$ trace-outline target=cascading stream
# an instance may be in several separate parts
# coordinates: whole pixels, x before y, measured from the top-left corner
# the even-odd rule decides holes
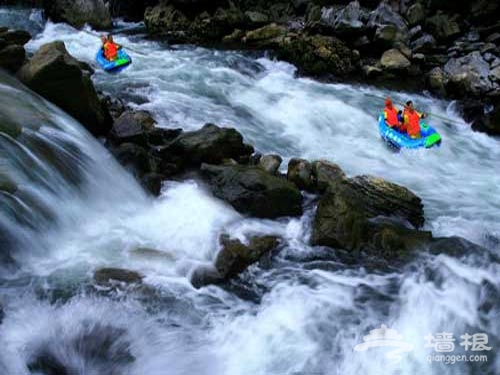
[[[4,269],[0,270],[0,294],[6,316],[0,327],[0,372],[11,375],[40,374],[116,375],[197,374],[285,375],[300,374],[379,374],[385,360],[385,351],[359,353],[352,350],[370,330],[386,323],[416,345],[414,352],[385,374],[492,374],[500,364],[495,352],[500,344],[499,310],[500,268],[487,254],[470,254],[462,259],[425,255],[404,269],[381,273],[340,263],[331,251],[308,247],[311,209],[301,218],[271,221],[246,218],[213,197],[197,181],[167,182],[159,199],[148,198],[137,184],[78,123],[2,74],[0,81],[0,223]],[[406,94],[347,85],[319,83],[309,79],[294,77],[294,66],[242,54],[191,47],[169,48],[136,35],[118,34],[115,40],[147,55],[131,54],[135,63],[120,75],[107,75],[97,69],[95,76],[96,87],[127,99],[131,106],[151,111],[161,126],[194,129],[207,122],[235,127],[262,152],[276,152],[286,157],[327,158],[340,164],[350,174],[370,173],[404,184],[424,199],[427,225],[437,235],[461,235],[498,253],[500,198],[500,175],[493,173],[500,157],[500,141],[471,131],[467,125],[447,125],[431,119],[445,139],[441,149],[395,154],[385,148],[378,135],[375,117],[382,104],[364,93],[387,95],[404,102]],[[225,288],[214,286],[193,290],[188,277],[191,270],[214,259],[222,231],[242,239],[253,234],[277,234],[285,240],[280,252],[266,264],[252,266],[241,278]],[[424,335],[445,331],[456,334],[487,332],[493,350],[488,353],[488,362],[445,364],[427,362]],[[57,39],[64,40],[71,55],[92,63],[100,40],[63,24],[48,24],[26,47],[33,52],[42,44]],[[144,286],[126,293],[96,287],[91,280],[94,269],[105,266],[133,269],[145,275]],[[447,103],[422,96],[414,97],[420,108],[461,121]],[[138,247],[158,248],[165,257],[152,259],[134,255]]]

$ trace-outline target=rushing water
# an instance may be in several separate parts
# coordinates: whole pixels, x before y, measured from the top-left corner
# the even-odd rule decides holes
[[[7,255],[0,278],[0,293],[6,316],[0,328],[0,374],[17,375],[33,373],[57,375],[57,366],[64,366],[69,374],[223,374],[266,375],[305,374],[493,374],[500,366],[496,353],[500,344],[499,305],[499,266],[482,253],[460,258],[426,255],[404,269],[383,273],[341,264],[332,251],[307,246],[312,208],[302,218],[271,221],[246,218],[212,196],[195,181],[165,183],[161,198],[150,199],[112,157],[72,119],[2,76],[0,80],[0,120],[14,122],[23,127],[23,134],[16,137],[0,132],[0,176],[16,186],[18,191],[0,191],[0,225]],[[118,34],[115,40],[131,48],[134,64],[120,75],[106,75],[97,69],[95,80],[98,88],[124,97],[133,106],[151,111],[161,126],[195,129],[207,121],[235,127],[261,151],[310,158],[325,157],[340,164],[351,175],[370,172],[410,187],[424,199],[427,225],[437,235],[461,235],[498,253],[500,233],[497,225],[500,212],[500,141],[472,131],[453,111],[449,103],[422,96],[413,98],[420,108],[456,120],[451,126],[430,118],[445,138],[441,149],[396,154],[387,149],[379,139],[375,117],[382,103],[370,95],[388,95],[402,101],[408,97],[403,93],[389,93],[370,88],[320,83],[295,77],[293,65],[236,53],[189,47],[171,47],[142,39],[142,35]],[[218,249],[218,237],[223,231],[242,239],[254,234],[278,234],[285,242],[274,258],[250,268],[240,279],[223,288],[212,286],[196,290],[188,283],[191,270],[212,261]],[[455,333],[456,354],[462,354],[460,334],[485,332],[490,337],[488,361],[450,364],[428,362],[424,336],[444,331]],[[366,333],[382,324],[398,330],[416,348],[396,366],[383,369],[386,350],[352,351]],[[27,46],[29,52],[54,39],[64,40],[71,55],[91,63],[100,40],[86,32],[78,31],[66,25],[49,23]],[[145,275],[144,287],[125,292],[95,287],[92,281],[93,270],[106,265],[137,270]],[[164,257],[152,259],[133,251],[141,246],[162,250]]]

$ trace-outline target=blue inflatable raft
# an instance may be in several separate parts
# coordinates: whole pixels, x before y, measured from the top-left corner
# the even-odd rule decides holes
[[[422,121],[420,122],[421,138],[413,139],[406,134],[387,126],[384,118],[381,114],[379,118],[379,131],[383,140],[391,146],[398,149],[405,148],[411,149],[428,148],[441,145],[441,137],[437,131],[432,127],[426,124]]]
[[[96,60],[101,67],[107,72],[111,72],[116,73],[121,71],[131,64],[132,60],[130,56],[125,52],[123,48],[119,49],[117,59],[110,61],[105,58],[102,47],[100,48],[96,56]]]

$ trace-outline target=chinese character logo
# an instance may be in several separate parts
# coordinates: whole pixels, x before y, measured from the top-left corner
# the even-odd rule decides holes
[[[386,366],[389,366],[400,362],[402,358],[401,354],[403,353],[412,351],[415,345],[402,341],[403,337],[396,330],[388,328],[382,324],[380,329],[371,330],[369,335],[363,337],[364,342],[359,344],[354,347],[354,350],[359,351],[365,351],[370,348],[379,347],[394,347],[398,348],[387,353],[385,357],[393,361]]]

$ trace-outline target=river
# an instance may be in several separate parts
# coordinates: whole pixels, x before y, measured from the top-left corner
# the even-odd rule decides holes
[[[308,246],[313,206],[299,219],[261,220],[244,217],[211,195],[195,181],[165,183],[161,197],[150,199],[97,141],[87,134],[77,122],[2,75],[0,79],[0,120],[16,122],[25,129],[18,139],[0,132],[0,172],[16,185],[21,194],[0,193],[0,226],[6,249],[0,276],[0,294],[6,316],[0,328],[0,372],[7,375],[60,374],[54,368],[61,364],[72,375],[229,374],[233,375],[350,374],[494,374],[500,366],[497,353],[500,342],[500,266],[484,253],[472,253],[462,258],[425,254],[403,269],[382,272],[340,263],[332,251]],[[162,127],[196,129],[207,122],[234,127],[260,152],[281,154],[287,162],[291,157],[326,158],[339,164],[349,175],[372,174],[409,187],[424,200],[426,227],[437,236],[462,236],[496,254],[500,251],[500,173],[500,140],[475,132],[453,111],[453,104],[423,95],[411,95],[418,108],[454,120],[450,125],[430,116],[432,122],[444,139],[440,149],[394,153],[381,142],[375,120],[382,104],[374,95],[406,102],[408,94],[345,84],[329,84],[295,76],[295,66],[250,54],[185,46],[172,46],[145,39],[143,34],[126,31],[138,25],[120,23],[114,40],[130,49],[134,64],[118,75],[108,75],[96,68],[94,79],[97,88],[125,99],[133,108],[149,110]],[[218,237],[223,231],[242,239],[254,234],[275,234],[284,238],[284,245],[272,259],[251,267],[242,277],[225,287],[209,286],[196,291],[189,282],[189,274],[197,267],[212,261],[218,249]],[[19,17],[19,11],[0,9],[0,21],[18,25],[30,21],[35,38],[25,47],[33,53],[41,44],[62,39],[71,55],[93,64],[99,38],[64,24],[40,23],[39,13],[23,11],[30,17]],[[462,354],[460,334],[487,333],[492,350],[476,354],[487,354],[488,362],[429,363],[424,336],[441,332],[454,332],[456,354]],[[383,371],[385,350],[362,353],[352,350],[372,330],[383,324],[398,331],[415,349],[398,364]],[[93,270],[100,267],[122,267],[144,273],[146,286],[126,292],[98,287],[92,281]],[[139,256],[134,250],[141,246],[164,251],[162,259]],[[32,365],[44,359],[45,367]]]

